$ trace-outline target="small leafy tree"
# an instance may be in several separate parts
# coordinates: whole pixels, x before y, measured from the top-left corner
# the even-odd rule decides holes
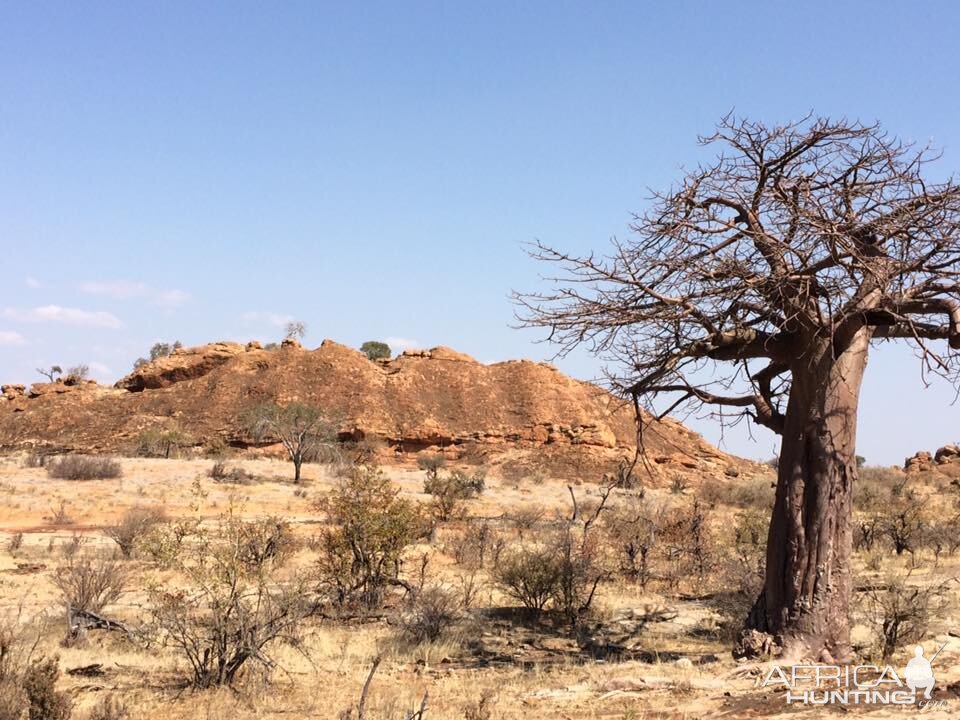
[[[423,535],[424,525],[417,509],[412,503],[398,496],[398,492],[378,467],[357,466],[339,480],[338,484],[329,496],[319,503],[319,508],[327,514],[330,526],[321,536],[319,566],[322,586],[331,593],[340,605],[356,601],[369,608],[378,607],[382,602],[385,589],[392,585],[402,587],[410,593],[414,589],[400,577],[401,556],[405,548]]]
[[[494,581],[504,593],[521,604],[524,608],[539,614],[555,594],[562,572],[558,556],[550,547],[529,545],[511,551],[505,554],[493,570]]]
[[[334,424],[320,409],[308,404],[296,402],[287,404],[266,403],[256,407],[249,413],[248,424],[251,433],[256,441],[274,440],[282,443],[294,465],[294,483],[301,483],[301,468],[304,461],[315,455],[322,446],[333,442],[336,436]]]
[[[135,369],[143,366],[158,359],[172,355],[177,350],[183,347],[181,341],[176,341],[173,343],[156,342],[150,349],[149,354],[149,359],[141,357],[136,360],[134,364]]]
[[[180,448],[191,444],[192,440],[178,424],[162,425],[148,428],[141,432],[137,439],[136,454],[143,457],[156,457],[169,459],[171,456],[175,456]]]
[[[37,368],[37,372],[41,375],[47,378],[49,382],[53,382],[57,376],[62,375],[63,371],[59,365],[54,365],[47,369]]]
[[[389,359],[392,355],[392,351],[388,344],[380,341],[375,341],[371,340],[363,343],[359,350],[366,355],[369,360],[374,361],[380,359]]]

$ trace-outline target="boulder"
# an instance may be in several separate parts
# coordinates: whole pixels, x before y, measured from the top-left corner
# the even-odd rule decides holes
[[[934,455],[934,459],[937,464],[942,464],[954,462],[960,460],[960,448],[955,444],[949,444],[938,449]]]
[[[25,385],[19,384],[8,384],[0,386],[0,395],[7,400],[14,400],[24,396],[26,390]]]
[[[912,473],[929,471],[934,468],[934,460],[930,453],[926,451],[919,451],[912,456],[906,459],[904,463],[904,470],[908,473]]]

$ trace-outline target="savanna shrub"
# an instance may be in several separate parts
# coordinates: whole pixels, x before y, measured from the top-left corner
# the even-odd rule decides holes
[[[41,658],[30,663],[23,675],[23,688],[28,700],[28,720],[69,720],[72,713],[72,699],[66,692],[56,690],[56,683],[59,678],[59,666],[56,658]]]
[[[304,620],[316,611],[318,605],[306,578],[280,574],[284,553],[264,549],[270,544],[261,541],[272,534],[228,514],[220,518],[215,528],[194,526],[192,535],[167,562],[181,579],[172,589],[154,588],[150,594],[150,611],[161,642],[177,651],[191,667],[190,681],[196,687],[203,688],[232,684],[251,663],[268,672],[274,665],[268,653],[274,644],[284,641],[299,646]],[[279,524],[272,521],[268,524],[275,528]],[[256,549],[251,553],[251,538]]]
[[[414,595],[407,608],[401,615],[400,624],[402,635],[413,643],[431,642],[439,639],[457,620],[460,614],[459,602],[455,593],[443,587],[437,586],[424,589]]]
[[[104,529],[104,534],[115,542],[125,558],[131,558],[140,542],[158,525],[166,521],[165,511],[160,507],[134,506],[127,510],[121,517],[117,524]]]
[[[330,525],[321,535],[319,544],[320,554],[318,561],[322,586],[338,604],[358,602],[369,608],[381,606],[386,588],[391,585],[407,585],[400,577],[400,558],[405,548],[424,535],[426,528],[418,509],[410,502],[397,496],[398,492],[378,468],[369,466],[357,466],[339,480],[334,490],[317,505],[327,515]]]
[[[111,458],[77,455],[66,455],[51,460],[46,463],[48,476],[55,479],[78,480],[112,479],[122,476],[122,468],[119,462]]]
[[[99,613],[107,606],[117,601],[125,593],[128,582],[127,570],[120,564],[111,560],[95,557],[72,555],[67,563],[56,570],[52,579],[62,596],[65,605],[75,610]]]
[[[485,488],[485,474],[483,470],[479,470],[472,475],[459,471],[454,471],[444,476],[436,472],[431,476],[429,472],[424,484],[424,492],[432,496],[430,511],[437,522],[445,522],[462,515],[464,502],[481,494]]]

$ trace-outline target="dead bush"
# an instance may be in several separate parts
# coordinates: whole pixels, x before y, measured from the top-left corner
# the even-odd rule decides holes
[[[948,519],[927,524],[922,534],[922,544],[933,551],[935,558],[938,563],[942,554],[946,553],[950,555],[955,554],[960,547],[960,515],[954,515]]]
[[[470,703],[464,707],[464,720],[492,720],[493,716],[492,712],[492,708],[494,704],[494,695],[488,691],[480,696],[477,701]]]
[[[29,453],[24,458],[22,462],[22,467],[27,468],[41,468],[45,467],[50,455],[45,453]]]
[[[125,512],[118,523],[103,530],[104,534],[115,542],[124,558],[131,558],[140,542],[158,525],[168,520],[162,507],[134,506]]]
[[[914,553],[922,539],[922,534],[926,525],[923,512],[924,508],[924,501],[912,491],[907,491],[901,495],[890,498],[880,516],[880,531],[891,543],[897,555],[901,555],[905,552]]]
[[[412,643],[419,644],[438,640],[455,624],[460,615],[461,608],[456,594],[450,590],[439,586],[424,589],[412,597],[405,611],[401,614],[399,623],[403,637]]]
[[[481,494],[485,487],[485,474],[482,469],[472,475],[459,471],[454,471],[444,476],[434,472],[431,476],[429,472],[424,484],[424,492],[432,496],[430,511],[437,522],[445,522],[462,515],[464,502]]]
[[[645,587],[652,577],[655,553],[659,546],[660,533],[666,521],[663,506],[655,504],[644,497],[634,496],[624,505],[611,509],[606,518],[605,527],[607,538],[615,553],[620,573],[629,580]]]
[[[260,563],[251,564],[246,556],[251,536],[262,537],[259,531],[250,532],[247,524],[228,514],[222,517],[214,528],[195,527],[195,532],[170,561],[170,565],[182,579],[170,589],[157,587],[150,591],[150,612],[161,643],[176,650],[189,663],[191,684],[198,688],[231,685],[251,663],[268,673],[275,665],[268,653],[273,645],[282,641],[299,649],[304,620],[316,611],[318,605],[306,579],[282,577],[278,555],[259,552]]]
[[[249,568],[258,568],[270,563],[277,567],[282,566],[295,550],[297,544],[289,523],[280,518],[270,517],[264,519],[238,523],[235,530],[237,538],[238,559]]]
[[[79,455],[65,455],[49,461],[46,465],[48,476],[54,479],[77,480],[113,479],[122,476],[122,468],[119,462],[111,458]]]
[[[865,619],[873,631],[877,652],[884,660],[888,660],[898,648],[919,642],[925,637],[931,620],[945,617],[950,603],[949,591],[953,581],[924,585],[911,581],[910,572],[904,575],[890,573],[864,594]]]
[[[543,521],[546,515],[546,510],[542,505],[532,504],[528,504],[519,506],[512,511],[508,517],[515,525],[522,535],[523,531],[531,530]]]
[[[244,485],[253,483],[257,481],[257,476],[241,468],[231,464],[223,460],[217,460],[207,474],[217,483]]]
[[[65,501],[61,500],[58,506],[51,508],[51,515],[47,518],[54,526],[63,526],[73,524],[74,520],[70,515]]]
[[[19,551],[23,544],[24,536],[23,532],[17,532],[12,534],[8,542],[8,551],[13,554]]]
[[[883,529],[882,516],[878,513],[874,512],[869,514],[856,517],[854,521],[854,528],[853,541],[854,549],[858,551],[871,552],[883,536]]]
[[[127,586],[128,576],[124,567],[115,561],[99,558],[74,554],[64,566],[61,566],[54,572],[52,580],[61,594],[64,603],[69,609],[99,613],[107,606],[117,601],[124,593]]]
[[[488,521],[482,521],[469,524],[464,530],[453,534],[445,541],[444,546],[445,552],[453,557],[456,562],[463,567],[470,570],[481,569],[497,557],[503,541]]]
[[[671,516],[672,520],[663,528],[662,536],[666,553],[667,566],[664,578],[669,586],[676,588],[683,578],[695,579],[698,585],[702,585],[707,576],[715,567],[719,555],[711,528],[707,509],[699,498],[694,498],[690,505],[678,508]]]
[[[0,623],[0,720],[23,720],[30,704],[23,685],[23,672],[29,661],[29,651],[21,636],[17,623],[5,620]]]
[[[131,711],[123,701],[118,699],[112,695],[107,695],[91,710],[88,716],[88,720],[129,720],[132,716]]]
[[[775,485],[768,476],[755,476],[750,478],[729,478],[725,480],[711,479],[702,483],[698,495],[707,506],[720,505],[732,506],[742,509],[750,509],[755,508],[769,511],[773,506],[775,491]]]
[[[400,556],[405,548],[425,533],[425,525],[416,507],[398,496],[398,492],[378,468],[367,466],[356,466],[347,476],[340,478],[336,488],[317,505],[327,516],[331,526],[323,532],[318,543],[320,552],[318,562],[322,586],[338,604],[359,603],[368,608],[380,607],[387,586],[411,587],[400,577]]]

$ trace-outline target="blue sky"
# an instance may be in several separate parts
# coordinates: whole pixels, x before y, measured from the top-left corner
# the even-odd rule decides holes
[[[960,168],[960,59],[955,47],[960,8],[953,3],[561,3],[6,3],[0,6],[0,232],[4,282],[0,286],[0,380],[34,382],[38,365],[89,363],[101,380],[115,380],[156,340],[277,339],[287,316],[307,322],[311,347],[328,337],[354,346],[374,337],[426,346],[446,344],[485,360],[552,356],[534,332],[513,330],[509,290],[534,288],[540,268],[523,254],[522,243],[535,239],[572,250],[601,249],[611,236],[625,234],[631,211],[643,209],[647,188],[663,188],[681,175],[681,167],[709,158],[694,140],[729,110],[772,122],[797,118],[807,112],[881,121],[895,134],[944,147],[943,172]],[[895,463],[914,451],[960,439],[952,389],[941,384],[924,390],[910,353],[885,346],[870,361],[861,411],[860,452],[872,462]],[[775,453],[774,437],[757,429],[755,442],[741,430],[726,434],[725,449],[760,458]],[[557,364],[582,379],[599,375],[598,362],[582,354]],[[694,419],[691,424],[716,443],[717,427]]]

